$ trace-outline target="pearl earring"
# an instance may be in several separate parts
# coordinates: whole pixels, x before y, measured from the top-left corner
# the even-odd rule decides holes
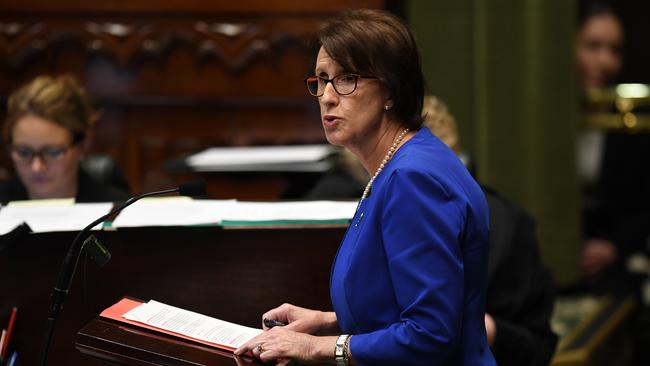
[[[387,112],[390,108],[390,106],[389,105],[385,105],[384,108]]]

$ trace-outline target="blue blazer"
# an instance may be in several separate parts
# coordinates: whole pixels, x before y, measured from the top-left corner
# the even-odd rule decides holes
[[[350,342],[350,350],[358,365],[496,365],[486,340],[484,321],[484,307],[487,272],[489,217],[487,204],[481,189],[452,151],[425,127],[398,150],[375,181],[370,196],[361,203],[339,249],[332,271],[330,287],[332,301],[342,333],[354,334]]]

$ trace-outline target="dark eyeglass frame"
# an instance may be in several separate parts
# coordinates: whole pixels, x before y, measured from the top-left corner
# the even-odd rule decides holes
[[[356,91],[358,84],[358,79],[362,78],[365,79],[378,79],[378,77],[370,75],[363,75],[352,73],[348,73],[344,72],[337,75],[330,79],[317,75],[313,75],[307,76],[304,80],[308,91],[310,95],[317,97],[321,97],[324,93],[326,86],[330,82],[337,94],[344,96],[345,95],[350,95]],[[354,76],[354,86],[350,92],[346,93],[342,93],[337,89],[336,84],[336,80],[347,76]],[[310,82],[317,82],[321,79],[324,83],[322,93],[313,93],[309,85]],[[318,88],[315,89],[318,90]]]
[[[29,147],[24,146],[10,145],[8,148],[9,152],[13,159],[22,164],[31,164],[37,156],[44,164],[52,164],[57,162],[74,146],[78,144],[78,142],[73,142],[63,146],[51,146],[36,150]]]

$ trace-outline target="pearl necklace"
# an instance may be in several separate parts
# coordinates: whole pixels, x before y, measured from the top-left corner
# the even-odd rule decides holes
[[[376,171],[367,184],[365,188],[362,196],[360,202],[367,198],[373,183],[388,162],[392,157],[398,146],[405,136],[409,131],[409,128],[405,128],[395,139],[393,143],[380,164],[380,165]]]

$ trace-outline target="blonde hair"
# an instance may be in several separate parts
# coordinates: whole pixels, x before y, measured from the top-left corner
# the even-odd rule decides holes
[[[437,136],[442,141],[457,154],[460,154],[460,149],[457,126],[454,117],[449,112],[445,104],[436,97],[431,95],[424,98],[423,112],[424,120],[423,125],[429,128],[433,134]]]
[[[18,120],[26,116],[31,115],[50,121],[65,128],[72,134],[73,142],[79,142],[84,140],[89,129],[96,121],[99,115],[92,106],[86,92],[71,75],[63,75],[58,77],[41,76],[22,86],[11,94],[8,101],[7,115],[3,128],[3,138],[6,144],[11,144],[13,130]]]

